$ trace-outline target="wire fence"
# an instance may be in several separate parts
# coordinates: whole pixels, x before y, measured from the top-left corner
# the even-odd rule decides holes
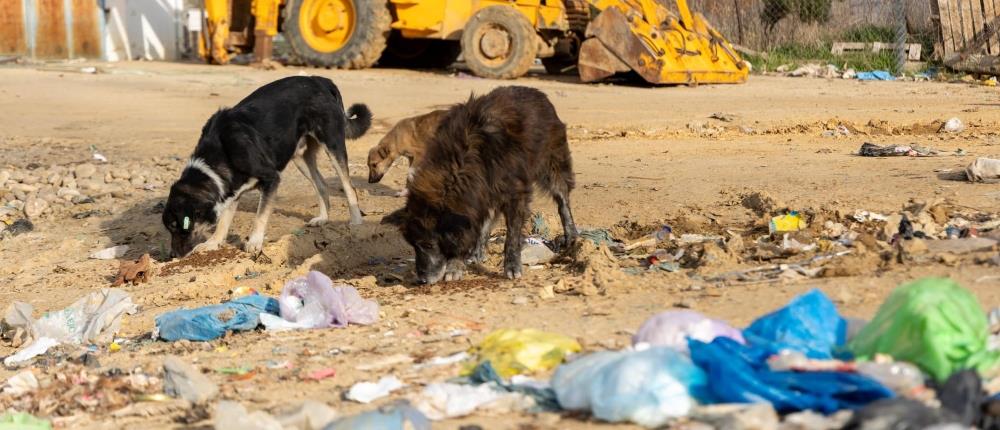
[[[931,11],[932,0],[689,0],[690,9],[703,14],[727,38],[746,52],[758,53],[747,56],[759,68],[774,70],[779,65],[798,64],[809,61],[827,63],[859,70],[888,70],[899,74],[907,61],[925,60],[933,54],[937,28]]]

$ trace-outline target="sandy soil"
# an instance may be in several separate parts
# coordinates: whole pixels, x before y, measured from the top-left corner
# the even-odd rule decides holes
[[[496,277],[500,245],[493,245],[491,262],[468,282],[424,288],[407,286],[412,252],[394,229],[379,225],[380,216],[404,204],[393,195],[404,183],[405,167],[395,166],[381,184],[367,184],[364,160],[368,151],[398,119],[448,105],[507,83],[442,74],[394,70],[339,71],[290,68],[267,72],[240,67],[140,63],[100,66],[101,74],[79,74],[80,64],[0,68],[0,169],[22,169],[31,164],[72,166],[90,160],[92,144],[115,165],[127,166],[163,183],[130,189],[89,204],[64,207],[36,220],[35,232],[0,240],[0,307],[18,299],[33,304],[37,312],[61,309],[86,293],[110,285],[119,263],[88,259],[89,253],[113,245],[130,244],[129,259],[148,252],[161,261],[168,238],[156,209],[196,141],[203,123],[218,107],[232,105],[261,84],[286,76],[304,73],[328,76],[340,87],[346,103],[367,102],[377,119],[370,133],[349,145],[353,182],[360,191],[366,224],[348,228],[345,199],[334,191],[332,222],[322,227],[303,226],[317,211],[312,187],[293,168],[284,179],[264,250],[271,263],[256,262],[238,251],[204,265],[172,270],[146,284],[125,287],[142,310],[126,319],[119,337],[135,339],[113,354],[99,345],[100,368],[142,369],[157,375],[164,354],[175,354],[207,370],[245,365],[261,369],[249,380],[234,380],[212,371],[208,375],[223,386],[223,396],[271,412],[308,399],[324,401],[345,415],[373,408],[343,400],[343,392],[354,383],[394,373],[410,385],[377,405],[418,393],[422,384],[456,376],[459,366],[415,370],[409,362],[360,371],[356,366],[400,354],[421,358],[447,355],[464,350],[498,327],[533,327],[577,337],[587,350],[624,347],[641,322],[658,311],[685,306],[742,326],[808,289],[820,288],[834,298],[845,316],[870,317],[892,288],[903,282],[927,275],[952,276],[976,293],[986,309],[1000,304],[1000,280],[994,267],[976,263],[996,254],[893,257],[891,248],[870,250],[839,277],[806,278],[763,283],[720,283],[709,280],[718,273],[798,258],[766,258],[752,250],[767,217],[740,205],[747,193],[763,192],[788,207],[840,222],[858,209],[896,214],[913,200],[940,204],[953,214],[996,214],[1000,208],[1000,186],[951,180],[951,175],[979,156],[1000,156],[1000,93],[994,88],[945,83],[863,82],[801,78],[754,77],[745,85],[662,88],[622,85],[581,85],[568,78],[527,77],[516,82],[546,91],[569,127],[578,187],[573,194],[574,212],[581,227],[612,229],[619,239],[634,239],[654,226],[667,223],[678,233],[737,234],[747,250],[726,250],[719,263],[696,262],[676,273],[629,275],[607,265],[636,266],[634,256],[609,264],[596,252],[584,256],[591,268],[562,264],[527,271],[524,279],[513,283]],[[180,307],[192,307],[226,301],[234,287],[245,286],[276,296],[287,279],[312,269],[320,270],[381,303],[382,320],[373,326],[290,333],[241,332],[207,344],[143,341],[158,314]],[[74,428],[178,428],[211,424],[202,414],[185,411],[122,418],[70,408],[61,423]],[[476,423],[486,428],[589,428],[607,426],[578,417],[528,414],[499,417],[475,416],[443,423],[442,429]],[[851,155],[865,141],[883,144],[917,144],[945,151],[965,150],[965,156],[866,158]],[[229,245],[238,247],[249,230],[257,195],[244,196]],[[954,136],[938,134],[934,122],[956,116],[969,126]],[[550,200],[539,196],[534,205],[557,234],[558,218]],[[300,373],[334,367],[337,376],[320,381],[301,381]],[[571,287],[546,300],[538,292],[562,279]],[[823,137],[840,123],[854,131],[848,137]],[[268,362],[290,360],[295,369],[267,369]],[[340,190],[330,165],[321,164],[333,190]],[[715,111],[734,115],[732,123],[708,118]],[[58,358],[39,365],[57,372]],[[99,211],[81,219],[71,216],[86,210]],[[16,349],[2,344],[0,356]],[[3,379],[17,370],[0,370]]]

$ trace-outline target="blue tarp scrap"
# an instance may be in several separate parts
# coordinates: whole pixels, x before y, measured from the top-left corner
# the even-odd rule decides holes
[[[856,76],[857,80],[868,81],[892,81],[896,79],[892,74],[887,71],[879,70],[874,71],[866,72],[858,72]]]
[[[708,374],[708,386],[715,401],[719,403],[770,403],[780,414],[806,410],[814,410],[827,415],[844,409],[857,409],[879,399],[894,397],[894,393],[876,381],[860,374],[841,372],[813,372],[771,371],[766,360],[772,354],[767,349],[742,345],[728,338],[720,337],[707,344],[693,339],[688,341],[692,360]]]
[[[270,297],[258,295],[252,295],[235,299],[225,303],[192,309],[180,309],[157,316],[155,322],[157,335],[161,340],[174,341],[183,339],[195,341],[206,341],[220,338],[228,331],[252,330],[260,324],[259,314],[263,312],[279,315],[279,305],[277,300]]]

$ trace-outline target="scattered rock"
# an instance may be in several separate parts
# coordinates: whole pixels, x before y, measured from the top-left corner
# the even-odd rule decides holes
[[[76,179],[88,179],[93,176],[97,171],[97,167],[92,164],[88,163],[84,163],[76,166],[73,170],[73,176],[76,176]]]
[[[549,262],[557,255],[546,246],[547,245],[537,243],[526,243],[521,250],[521,260],[523,265],[531,265],[544,264]]]
[[[712,425],[715,429],[740,430],[765,429],[773,429],[778,427],[779,419],[777,414],[771,405],[767,403],[758,403],[754,404],[724,404],[700,406],[692,410],[690,415],[691,419]]]
[[[43,199],[35,197],[30,197],[25,201],[24,211],[26,216],[30,219],[36,219],[41,216],[44,212],[49,206],[49,202]]]
[[[219,391],[217,385],[193,366],[174,356],[168,356],[164,361],[163,367],[164,373],[163,387],[165,393],[171,396],[184,399],[193,403],[204,403],[215,397]]]
[[[528,303],[529,303],[529,301],[528,297],[524,296],[515,296],[512,300],[511,304],[518,305],[524,305]]]

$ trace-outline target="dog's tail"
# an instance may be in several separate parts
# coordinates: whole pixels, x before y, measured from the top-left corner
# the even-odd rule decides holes
[[[372,114],[369,108],[364,104],[353,104],[346,112],[347,119],[346,136],[349,139],[357,139],[366,133],[371,126],[372,120]]]

